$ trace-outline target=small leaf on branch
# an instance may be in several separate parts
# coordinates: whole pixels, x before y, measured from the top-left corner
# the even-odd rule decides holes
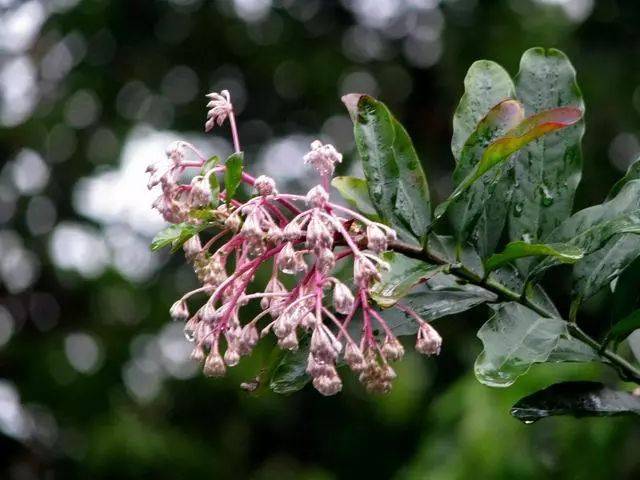
[[[628,392],[613,390],[598,382],[582,381],[570,381],[553,385],[521,399],[511,409],[511,415],[526,423],[531,423],[543,418],[558,415],[570,415],[576,417],[628,415],[633,414],[640,415],[640,396],[634,395]]]
[[[150,247],[152,251],[155,251],[170,245],[172,253],[176,252],[188,239],[212,225],[205,223],[199,225],[195,225],[186,223],[179,223],[181,224],[172,225],[159,232],[153,239]]]
[[[640,328],[640,310],[636,310],[615,324],[607,334],[603,342],[603,349],[610,343],[612,343],[616,346],[636,330]]]
[[[574,263],[583,257],[583,252],[580,248],[567,244],[531,244],[521,241],[516,241],[508,244],[502,252],[492,255],[485,263],[485,270],[489,272],[505,264],[520,258],[535,256],[540,256],[555,257],[560,263]]]
[[[213,155],[215,156],[210,157],[203,165],[201,169],[201,175],[203,175],[215,167],[220,163],[220,159],[217,155]]]

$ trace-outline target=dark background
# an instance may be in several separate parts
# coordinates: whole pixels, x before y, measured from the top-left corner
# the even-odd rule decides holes
[[[312,0],[0,0],[0,479],[206,478],[307,479],[359,478],[440,479],[495,478],[639,478],[640,424],[636,418],[596,419],[553,418],[527,426],[508,416],[509,407],[521,396],[561,379],[613,378],[595,366],[539,366],[508,390],[493,390],[476,383],[471,370],[480,345],[474,334],[487,314],[484,308],[436,322],[445,340],[442,356],[435,360],[409,354],[398,367],[399,377],[391,395],[372,398],[350,377],[341,395],[325,399],[309,387],[291,397],[249,395],[237,386],[255,374],[265,352],[259,352],[220,380],[205,379],[188,359],[189,347],[178,324],[171,324],[167,310],[176,297],[196,284],[180,255],[152,254],[147,245],[162,223],[149,207],[153,197],[146,190],[145,164],[162,157],[166,143],[187,137],[212,154],[230,152],[226,127],[203,136],[205,92],[229,88],[239,113],[239,127],[249,171],[267,172],[300,192],[308,185],[300,159],[312,139],[322,137],[353,158],[351,126],[339,96],[352,90],[374,94],[387,103],[412,134],[437,201],[449,193],[451,119],[468,65],[481,57],[497,61],[515,75],[521,53],[531,46],[559,47],[572,58],[587,103],[584,177],[578,193],[577,208],[599,201],[640,150],[640,5],[637,1],[591,0],[345,0],[341,2]],[[611,322],[611,298],[605,291],[587,304],[579,320],[596,335]],[[566,312],[566,271],[553,277],[553,294]],[[344,162],[340,172],[358,172],[357,162]]]

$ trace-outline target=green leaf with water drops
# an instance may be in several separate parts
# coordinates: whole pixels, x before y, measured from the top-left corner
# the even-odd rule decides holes
[[[302,389],[311,379],[306,370],[308,359],[310,343],[310,335],[305,335],[300,339],[298,349],[294,351],[287,351],[283,353],[273,370],[269,383],[270,389],[279,394],[290,394]]]
[[[490,172],[494,167],[505,161],[514,153],[536,139],[555,131],[573,125],[581,119],[582,111],[575,108],[557,108],[538,113],[527,118],[500,138],[491,143],[484,151],[482,157],[475,167],[457,187],[448,199],[436,208],[435,217],[440,218],[445,212],[450,204],[461,196],[467,189],[489,171],[491,175],[488,184],[496,181],[495,172]]]
[[[518,377],[526,373],[531,366],[536,363],[546,362],[557,346],[561,338],[568,335],[567,324],[563,319],[544,317],[537,313],[518,303],[510,302],[490,307],[495,311],[493,315],[479,330],[477,335],[483,343],[484,349],[476,360],[474,369],[476,377],[481,383],[495,387],[507,387],[514,383]]]
[[[510,414],[525,423],[532,423],[543,418],[560,415],[570,415],[576,417],[634,415],[640,415],[640,397],[624,391],[614,390],[598,382],[584,381],[571,381],[555,384],[519,400],[512,408]]]
[[[379,219],[378,215],[369,195],[367,183],[365,179],[349,176],[339,176],[332,179],[331,184],[349,204],[359,212],[369,218],[373,220]]]
[[[485,263],[485,271],[491,271],[503,265],[514,261],[520,258],[536,256],[553,257],[557,259],[560,263],[574,263],[583,257],[583,252],[580,248],[567,244],[531,244],[521,241],[516,241],[508,244],[502,252],[492,255]]]
[[[640,234],[640,180],[632,180],[625,185],[614,198],[605,203],[584,209],[574,214],[563,222],[545,239],[545,243],[566,243],[582,249],[586,255],[591,253],[602,247],[612,236],[624,233]],[[531,268],[530,276],[535,277],[551,267],[558,264],[557,259],[546,258]]]
[[[361,158],[370,197],[381,219],[391,225],[404,238],[422,244],[431,222],[431,209],[427,181],[409,135],[384,104],[367,95],[350,94],[343,97],[343,101],[347,107],[354,125],[354,134],[357,149]]]
[[[455,160],[459,162],[463,148],[472,134],[476,129],[478,124],[492,108],[504,100],[510,98],[515,98],[515,87],[509,74],[497,63],[486,60],[481,60],[473,63],[469,69],[464,80],[464,93],[460,100],[453,117],[453,130],[451,147]]]
[[[180,223],[168,227],[159,232],[153,239],[150,247],[153,252],[170,245],[172,253],[176,251],[188,240],[193,236],[207,228],[209,228],[211,225],[207,223],[196,225],[185,223]]]
[[[224,178],[226,195],[225,199],[228,204],[233,198],[242,180],[243,164],[243,152],[237,152],[229,156],[225,163],[225,171]]]
[[[481,278],[484,274],[484,270],[482,260],[475,249],[471,246],[467,244],[459,245],[452,236],[440,235],[432,232],[428,235],[427,244],[427,249],[430,254],[436,257],[442,262],[453,264],[461,263],[466,268]]]
[[[574,194],[581,177],[582,162],[581,141],[584,131],[584,122],[578,118],[571,127],[545,136],[529,144],[519,152],[513,163],[516,186],[513,193],[509,225],[510,239],[515,240],[526,239],[532,243],[542,239],[571,214]],[[561,52],[555,49],[534,48],[525,52],[521,58],[520,69],[515,81],[517,98],[525,107],[527,115],[538,114],[551,108],[563,107],[584,111],[584,104],[580,90],[577,84],[575,71],[568,58]]]
[[[573,271],[573,293],[581,301],[588,298],[610,283],[615,278],[619,276],[635,259],[640,257],[640,235],[626,233],[612,236],[603,247],[595,251],[576,264]],[[614,185],[607,196],[607,200],[614,199],[630,181],[640,179],[640,160],[636,160],[629,168],[623,178]]]
[[[371,297],[382,307],[386,308],[391,306],[399,300],[407,295],[412,288],[419,283],[431,277],[445,268],[445,266],[429,264],[423,261],[411,258],[395,252],[390,251],[382,253],[381,257],[389,266],[389,270],[381,269],[381,279],[372,286],[371,293]]]
[[[512,187],[508,164],[504,163],[495,168],[491,175],[486,176],[487,181],[475,182],[449,207],[448,216],[459,244],[469,240],[476,246],[480,255],[484,258],[493,252],[500,239],[506,220]],[[490,110],[481,120],[463,147],[460,158],[453,175],[454,185],[463,182],[481,160],[487,147],[494,141],[521,123],[524,118],[524,108],[516,100],[504,100]]]

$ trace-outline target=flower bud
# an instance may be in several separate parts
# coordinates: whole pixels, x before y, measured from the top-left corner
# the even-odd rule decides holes
[[[312,207],[319,208],[323,207],[326,203],[328,201],[329,195],[325,189],[321,185],[317,185],[310,190],[309,191],[306,196],[306,201],[308,205]]]
[[[387,360],[392,361],[396,361],[401,359],[404,355],[404,349],[400,342],[394,337],[387,336],[381,348],[382,354]]]
[[[205,353],[201,345],[197,345],[192,351],[190,355],[191,359],[197,362],[202,362],[205,358]]]
[[[182,300],[179,300],[174,303],[170,309],[170,315],[173,320],[179,321],[183,321],[187,319],[189,315],[188,307],[186,301]]]
[[[257,193],[262,196],[266,196],[278,193],[277,192],[275,186],[275,182],[272,178],[265,175],[260,175],[255,179],[254,188]]]
[[[316,253],[321,251],[323,249],[330,249],[333,243],[333,235],[332,233],[319,216],[314,214],[309,222],[306,231],[306,244],[308,248],[313,249]]]
[[[354,304],[354,297],[352,293],[348,287],[342,282],[336,281],[333,293],[334,308],[338,313],[346,315],[352,311]]]
[[[416,345],[415,347],[417,351],[426,355],[437,355],[440,353],[442,342],[442,338],[439,334],[429,323],[423,322],[420,326],[417,336]]]
[[[283,230],[283,236],[284,240],[291,242],[296,240],[301,237],[303,233],[298,222],[293,220],[292,222],[288,223]]]
[[[276,244],[281,242],[283,238],[283,231],[276,225],[272,225],[267,232],[266,236],[266,240],[272,243]]]
[[[361,351],[355,343],[349,342],[345,348],[344,359],[347,364],[351,370],[357,373],[361,372],[365,367],[365,360],[363,355]]]
[[[218,352],[214,350],[210,352],[206,359],[204,364],[203,371],[206,376],[215,377],[221,377],[225,375],[226,369],[225,364],[222,358]]]
[[[342,155],[337,151],[333,145],[328,144],[324,145],[318,140],[311,143],[311,150],[304,157],[305,164],[309,164],[314,168],[322,175],[332,175],[334,171],[335,163],[340,163],[342,160]]]
[[[320,272],[326,275],[327,274],[332,271],[335,266],[335,256],[331,250],[327,248],[323,248],[317,255],[317,261],[316,265]]]
[[[354,280],[357,285],[363,288],[369,288],[372,283],[380,280],[380,275],[379,273],[371,261],[362,255],[358,255],[354,261]]]
[[[292,329],[290,333],[284,337],[278,340],[278,346],[283,349],[287,350],[294,351],[298,349],[298,339],[296,334],[295,329]]]
[[[373,225],[369,225],[367,228],[367,248],[377,253],[384,252],[387,248],[387,235],[380,227]]]
[[[187,260],[192,261],[196,258],[201,251],[202,247],[199,236],[196,234],[187,240],[183,245],[183,249],[185,253]]]
[[[204,206],[208,205],[211,201],[211,193],[210,188],[208,182],[208,178],[198,175],[193,178],[191,182],[191,189],[189,195],[189,204],[193,207],[197,207]]]
[[[224,362],[226,365],[231,367],[236,365],[239,363],[240,357],[239,353],[235,349],[230,346],[228,346],[224,354]]]

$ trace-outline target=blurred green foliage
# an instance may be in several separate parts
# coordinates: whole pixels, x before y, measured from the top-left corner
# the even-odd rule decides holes
[[[428,175],[434,201],[444,199],[451,190],[451,117],[460,96],[465,72],[474,59],[490,58],[515,73],[521,52],[534,45],[561,48],[573,60],[587,105],[584,174],[578,193],[577,208],[599,201],[640,150],[640,29],[640,4],[622,0],[457,0],[430,1],[208,0],[3,0],[0,10],[7,34],[0,35],[0,153],[0,477],[13,479],[212,478],[299,479],[368,478],[434,479],[499,478],[639,478],[640,423],[634,418],[592,419],[552,418],[527,426],[508,416],[509,407],[519,398],[558,380],[612,378],[610,372],[575,366],[539,366],[508,390],[491,390],[472,379],[472,363],[481,347],[474,334],[488,314],[484,308],[437,322],[446,344],[438,360],[409,355],[398,367],[399,378],[390,396],[371,397],[351,378],[340,396],[324,399],[309,388],[291,397],[249,394],[237,386],[257,374],[269,351],[261,349],[222,380],[204,379],[185,361],[179,326],[169,324],[168,308],[177,296],[196,283],[179,258],[145,256],[152,229],[143,227],[148,198],[124,187],[146,184],[143,163],[128,170],[128,183],[106,176],[103,183],[118,187],[81,197],[81,180],[117,170],[127,158],[140,156],[131,139],[143,140],[151,158],[163,155],[162,144],[186,134],[214,150],[222,131],[203,141],[205,92],[228,87],[241,107],[240,130],[249,168],[292,169],[296,150],[321,133],[353,159],[351,129],[338,97],[351,90],[374,94],[388,104],[413,138]],[[588,303],[580,319],[594,336],[608,330],[612,300],[603,292]],[[567,274],[561,270],[548,281],[556,299],[566,310]],[[22,27],[12,31],[10,17],[26,5]],[[358,172],[356,162],[345,162],[339,174]],[[89,199],[102,199],[89,214]],[[295,177],[292,186],[304,185],[304,178]],[[35,33],[20,45],[30,27]]]

